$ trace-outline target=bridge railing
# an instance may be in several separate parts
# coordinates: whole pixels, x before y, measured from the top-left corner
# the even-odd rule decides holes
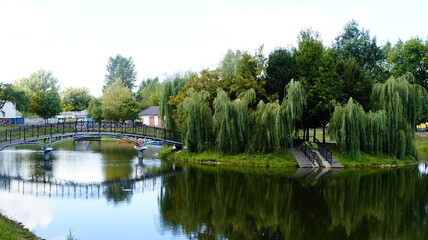
[[[331,164],[332,164],[332,153],[326,148],[324,144],[319,141],[319,140],[315,138],[315,142],[318,146],[318,150],[323,157]]]
[[[177,131],[168,129],[148,126],[138,122],[124,122],[102,121],[81,121],[79,122],[65,122],[61,123],[24,126],[8,130],[0,131],[0,143],[11,143],[15,141],[30,141],[36,138],[40,138],[44,136],[50,138],[69,133],[78,133],[93,132],[106,133],[131,134],[148,136],[180,142],[181,140],[181,133]]]
[[[315,154],[309,146],[305,143],[301,144],[300,148],[301,150],[306,156],[313,165],[315,165],[316,160],[315,158]]]

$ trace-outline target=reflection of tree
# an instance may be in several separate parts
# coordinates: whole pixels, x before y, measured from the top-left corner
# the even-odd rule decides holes
[[[401,169],[381,170],[370,173],[359,171],[344,171],[334,178],[318,180],[315,184],[306,184],[305,180],[290,179],[283,177],[240,173],[222,170],[218,168],[203,171],[195,168],[189,169],[184,174],[164,179],[163,186],[159,200],[162,222],[165,227],[177,232],[183,232],[191,238],[208,239],[311,239],[315,236],[319,239],[386,239],[392,237],[409,239],[420,239],[428,234],[426,205],[428,201],[427,189],[428,177],[420,177],[414,167]]]
[[[352,172],[344,176],[333,179],[324,192],[332,222],[332,228],[344,228],[348,237],[354,233],[363,231],[369,233],[371,239],[423,239],[423,236],[428,236],[428,214],[427,210],[428,198],[428,193],[427,189],[428,179],[426,176],[419,176],[417,168],[412,167],[392,170],[377,171],[373,174],[362,175],[360,172]]]

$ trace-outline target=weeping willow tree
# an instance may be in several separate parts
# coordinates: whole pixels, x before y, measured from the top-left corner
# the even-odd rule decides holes
[[[249,139],[251,127],[251,121],[249,111],[249,104],[254,101],[256,95],[254,90],[252,89],[240,94],[237,99],[231,101],[229,97],[225,91],[219,88],[217,91],[217,96],[213,102],[214,110],[213,121],[214,127],[214,131],[216,134],[216,144],[217,150],[224,153],[233,154],[244,152]]]
[[[212,118],[213,120],[211,108],[209,106],[209,93],[205,91],[198,92],[191,87],[187,92],[187,96],[184,100],[178,107],[178,112],[183,118],[181,125],[182,138],[187,147],[189,152],[200,152],[204,150],[206,145],[209,144],[212,139],[213,129]]]
[[[262,101],[260,101],[252,115],[254,120],[251,142],[248,150],[251,152],[263,152],[261,153],[279,151],[282,149],[290,148],[292,144],[297,122],[301,120],[303,111],[306,104],[306,94],[300,83],[293,80],[291,80],[286,89],[287,93],[281,105],[277,102],[268,103],[266,104]]]
[[[351,98],[345,106],[336,106],[335,110],[332,116],[328,130],[331,137],[337,141],[339,148],[352,156],[358,156],[361,151],[369,153],[383,153],[401,159],[408,157],[416,157],[416,153],[414,145],[414,127],[420,115],[425,114],[428,101],[428,95],[425,89],[419,85],[413,84],[414,80],[412,74],[407,74],[397,79],[392,77],[382,84],[375,84],[371,97],[373,108],[376,112],[370,112],[366,113],[362,107]]]
[[[174,105],[168,103],[171,97],[176,96],[188,80],[191,74],[192,73],[186,73],[184,74],[176,74],[173,79],[169,79],[164,83],[161,91],[161,95],[159,101],[159,113],[162,120],[163,118],[163,127],[170,129],[177,129],[176,123],[174,119],[174,114],[176,110]]]

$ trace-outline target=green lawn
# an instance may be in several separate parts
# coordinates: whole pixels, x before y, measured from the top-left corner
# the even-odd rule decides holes
[[[0,239],[5,240],[20,240],[24,239],[29,240],[33,240],[40,239],[31,232],[28,230],[23,228],[22,226],[0,214]]]
[[[256,154],[248,154],[228,155],[219,153],[212,149],[201,153],[189,153],[185,150],[174,152],[169,152],[172,148],[167,148],[160,151],[159,155],[162,159],[176,161],[184,161],[205,164],[217,164],[239,166],[266,167],[293,167],[297,166],[297,162],[295,158],[288,152],[280,153]]]

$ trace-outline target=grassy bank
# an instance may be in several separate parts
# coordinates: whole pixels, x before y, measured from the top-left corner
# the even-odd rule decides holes
[[[24,239],[31,240],[38,240],[40,239],[27,229],[26,229],[21,225],[11,220],[0,214],[0,239],[5,240],[20,240]]]
[[[422,161],[424,161],[428,162],[428,132],[417,132],[415,135],[415,145],[419,155],[419,159]]]
[[[289,152],[279,153],[257,154],[249,154],[227,155],[219,153],[212,149],[201,153],[190,153],[184,150],[174,152],[170,152],[171,148],[167,148],[159,151],[160,158],[164,160],[179,161],[189,162],[214,165],[218,164],[236,166],[263,167],[297,167],[297,162],[293,156]]]

